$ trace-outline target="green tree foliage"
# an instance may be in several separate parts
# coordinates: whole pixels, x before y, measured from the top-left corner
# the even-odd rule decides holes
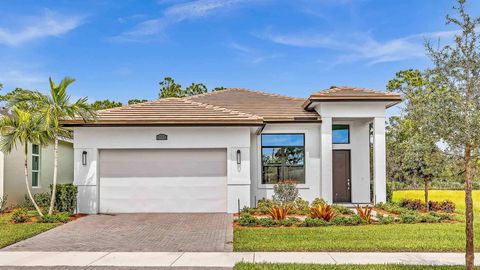
[[[453,43],[439,48],[427,42],[426,46],[427,52],[433,63],[434,67],[426,72],[422,78],[428,81],[425,86],[412,88],[406,87],[400,89],[405,93],[411,93],[407,106],[410,113],[415,116],[416,125],[420,127],[421,131],[437,141],[441,141],[448,147],[448,151],[461,157],[465,185],[466,223],[466,266],[468,270],[474,270],[474,248],[472,184],[476,171],[480,142],[480,44],[477,30],[480,25],[480,18],[472,18],[465,9],[465,0],[458,0],[458,4],[454,9],[459,15],[455,17],[447,15],[447,23],[458,27],[460,31],[456,34]]]
[[[106,100],[102,100],[93,102],[91,105],[91,107],[95,110],[101,110],[113,108],[117,107],[121,107],[123,105],[121,102],[111,101],[107,99]]]
[[[159,83],[160,85],[160,89],[159,98],[163,98],[174,97],[178,98],[207,93],[208,89],[204,84],[200,83],[192,83],[188,87],[184,88],[179,84],[175,82],[174,78],[169,77],[165,77],[163,81]],[[216,91],[225,89],[227,88],[221,87],[216,87],[210,91]]]
[[[28,174],[28,148],[29,143],[44,146],[47,144],[50,139],[48,133],[43,128],[43,117],[39,114],[32,113],[33,109],[29,110],[23,110],[13,105],[13,114],[5,115],[0,118],[0,148],[2,152],[9,153],[19,145],[23,146],[24,152],[24,177],[28,196],[39,215],[43,216],[41,210],[35,201],[31,192]]]
[[[147,102],[149,100],[143,99],[132,99],[128,101],[128,105],[131,105],[141,103]]]

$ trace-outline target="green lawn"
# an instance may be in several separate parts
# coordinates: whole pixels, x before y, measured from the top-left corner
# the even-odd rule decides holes
[[[464,223],[442,223],[440,224],[402,224],[355,226],[337,226],[306,228],[236,228],[234,232],[234,251],[240,251],[422,251],[443,252],[452,251],[463,252],[465,243]],[[460,214],[464,213],[463,191],[431,191],[431,200],[443,200],[448,199],[455,202],[457,206],[457,212]],[[394,201],[403,198],[422,198],[422,191],[399,191],[394,193]],[[480,191],[475,191],[474,196],[476,213],[480,208]],[[480,228],[475,231],[475,242],[480,243]],[[475,223],[480,224],[479,217]],[[478,244],[476,250],[480,251]]]
[[[423,266],[401,265],[392,265],[394,264],[386,265],[323,265],[301,264],[260,264],[242,263],[238,263],[234,268],[234,270],[419,270],[423,269],[444,270],[457,270],[464,269],[464,266]],[[480,267],[476,267],[476,269],[480,269]]]
[[[4,214],[0,216],[0,248],[7,246],[19,241],[26,239],[60,225],[60,223],[51,224],[45,223],[35,223],[13,224],[10,223],[11,214]]]

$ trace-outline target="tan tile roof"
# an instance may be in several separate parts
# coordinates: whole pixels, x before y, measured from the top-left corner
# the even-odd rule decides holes
[[[237,88],[230,88],[224,90],[188,97],[186,99],[214,105],[234,110],[252,114],[262,117],[266,122],[283,121],[320,121],[320,116],[315,112],[305,111],[302,106],[305,100],[304,98],[298,98],[263,92]]]
[[[345,86],[339,86],[313,93],[303,104],[303,108],[307,108],[313,101],[321,101],[325,102],[332,101],[388,101],[392,102],[386,107],[392,106],[402,101],[401,95],[395,93],[361,88]]]
[[[219,107],[214,105],[206,104],[186,99],[178,98],[166,98],[162,99],[121,107],[104,110],[99,111],[97,121],[86,124],[101,125],[150,125],[154,124],[191,125],[206,124],[204,125],[218,124],[253,125],[259,125],[263,123],[263,119],[258,116],[250,114]],[[73,120],[64,120],[63,125],[80,125],[85,124],[80,118]]]

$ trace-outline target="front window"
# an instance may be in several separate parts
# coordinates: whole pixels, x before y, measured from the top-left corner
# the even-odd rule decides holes
[[[32,170],[31,168],[32,176],[32,187],[39,187],[39,181],[40,161],[40,149],[39,145],[33,144],[32,147]]]
[[[332,128],[332,140],[333,144],[349,144],[350,142],[350,134],[349,125],[333,125]]]
[[[262,156],[262,184],[275,184],[283,180],[293,180],[299,183],[305,183],[305,173],[304,169],[305,151],[304,134],[261,134]]]

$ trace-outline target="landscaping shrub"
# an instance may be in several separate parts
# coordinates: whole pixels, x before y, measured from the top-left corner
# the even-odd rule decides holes
[[[316,208],[320,206],[321,205],[326,204],[326,203],[323,199],[319,198],[317,198],[313,200],[311,204],[311,207],[315,207]]]
[[[381,224],[390,224],[394,222],[395,220],[395,218],[391,216],[384,216],[383,214],[379,213],[378,212],[376,216],[378,221]]]
[[[447,213],[451,213],[455,212],[456,207],[454,202],[447,200],[446,200],[442,202],[441,203],[440,210],[443,211]]]
[[[372,207],[368,205],[365,205],[363,208],[359,205],[356,206],[357,214],[363,221],[367,223],[371,223],[371,217]]]
[[[338,213],[346,215],[350,215],[355,214],[355,212],[347,207],[346,206],[333,204],[332,207],[333,210]]]
[[[67,223],[70,219],[70,213],[66,212],[62,212],[57,214],[49,215],[47,214],[42,217],[39,217],[38,222],[43,223]]]
[[[354,215],[347,217],[347,221],[346,225],[359,225],[364,223],[364,222],[360,216],[359,216],[355,214],[356,215]]]
[[[429,214],[421,216],[420,222],[427,223],[436,223],[441,222],[441,218],[438,216],[430,214],[435,212],[430,212]]]
[[[405,223],[410,224],[416,223],[421,221],[421,217],[418,213],[414,212],[407,212],[409,213],[404,213],[399,216],[399,219],[401,223]]]
[[[256,209],[255,208],[251,208],[246,206],[241,209],[241,213],[247,213],[253,215],[256,213]]]
[[[322,219],[328,222],[329,221],[337,215],[337,213],[333,210],[331,206],[327,204],[323,204],[318,207],[314,207],[310,208],[310,217],[314,219]]]
[[[299,225],[302,227],[317,227],[328,226],[332,224],[322,219],[319,219],[307,218]]]
[[[283,204],[289,204],[294,202],[298,197],[299,192],[297,188],[297,183],[295,180],[289,179],[290,180],[285,180],[278,183],[278,184],[274,185],[274,191],[273,200],[279,202]]]
[[[11,221],[15,223],[22,223],[30,221],[30,215],[28,214],[28,210],[24,208],[20,208],[14,210],[11,217]]]
[[[239,225],[244,226],[257,226],[258,224],[258,219],[251,215],[252,214],[245,213],[247,214],[241,214],[239,219],[237,221]]]
[[[49,192],[44,192],[40,193],[37,193],[33,195],[35,201],[40,208],[48,208],[50,204],[50,197],[51,193]],[[29,210],[36,210],[27,194],[24,197],[24,201],[20,205],[21,208],[25,208]]]
[[[294,201],[292,209],[290,212],[293,214],[298,214],[307,215],[309,212],[309,202],[299,197]]]
[[[429,212],[429,215],[437,217],[441,220],[439,221],[446,221],[453,220],[453,216],[451,214],[445,213]]]
[[[380,203],[375,206],[383,210],[396,214],[400,214],[409,212],[411,211],[407,209],[399,206],[397,203],[392,203]]]
[[[420,210],[424,208],[425,206],[420,199],[402,199],[400,202],[400,207],[402,207],[406,208],[410,210]]]
[[[55,209],[60,212],[66,212],[73,213],[76,211],[77,195],[77,187],[72,184],[57,184],[56,188],[56,192]]]
[[[258,225],[262,226],[263,227],[275,227],[280,226],[280,221],[278,220],[274,220],[270,218],[259,218],[258,221]]]
[[[268,215],[274,220],[283,220],[287,217],[288,213],[288,209],[285,207],[278,207],[274,206],[269,209]]]
[[[257,202],[257,209],[256,207],[257,212],[261,213],[262,214],[267,214],[272,207],[275,206],[275,203],[271,200],[263,198]]]

